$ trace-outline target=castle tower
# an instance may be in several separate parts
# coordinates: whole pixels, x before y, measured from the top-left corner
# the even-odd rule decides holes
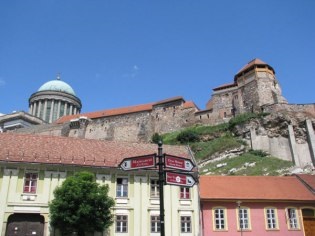
[[[40,118],[48,123],[51,123],[64,115],[68,115],[79,114],[81,110],[82,105],[80,99],[76,95],[74,91],[71,86],[64,82],[60,80],[60,76],[58,75],[56,80],[49,81],[42,85],[38,90],[38,91],[32,94],[29,99],[29,113],[36,117]]]
[[[269,65],[259,59],[254,59],[246,65],[235,75],[234,79],[234,83],[237,84],[237,94],[234,94],[233,101],[233,105],[236,113],[251,112],[258,112],[262,111],[263,106],[281,103],[287,103],[286,99],[281,95],[281,89],[279,84],[275,76],[275,72],[273,68]]]

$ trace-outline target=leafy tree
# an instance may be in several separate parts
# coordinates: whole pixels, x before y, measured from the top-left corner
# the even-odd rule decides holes
[[[181,143],[196,142],[198,142],[200,140],[199,136],[197,132],[193,130],[185,130],[178,134],[178,135],[176,139]]]
[[[77,232],[79,236],[84,236],[86,232],[101,232],[108,228],[113,222],[113,217],[110,208],[114,206],[114,201],[108,194],[109,189],[108,185],[100,185],[95,182],[94,174],[87,172],[78,172],[73,176],[67,177],[60,187],[57,187],[54,192],[54,200],[49,204],[51,225],[61,231],[62,235],[68,235],[73,233],[71,232]]]
[[[162,139],[161,135],[157,134],[159,133],[155,133],[153,134],[151,139],[152,143],[158,144],[159,141],[162,141]]]

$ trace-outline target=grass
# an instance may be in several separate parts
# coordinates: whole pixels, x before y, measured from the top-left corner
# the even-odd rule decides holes
[[[225,135],[207,142],[202,142],[192,143],[190,146],[192,150],[195,154],[196,161],[200,161],[205,159],[208,158],[215,153],[220,152],[224,152],[224,151],[240,147],[242,144],[238,139],[230,135]]]
[[[268,156],[264,157],[258,156],[250,153],[246,153],[238,157],[231,158],[227,158],[223,160],[213,162],[206,165],[200,169],[200,174],[205,175],[203,174],[220,175],[246,175],[253,176],[266,175],[275,176],[280,175],[285,173],[288,168],[289,168],[295,165],[292,162],[283,160],[273,157]],[[245,163],[255,163],[255,166],[251,167],[245,167]],[[221,167],[217,167],[218,164],[223,164],[225,163],[227,164]],[[230,170],[234,168],[238,171],[236,171],[231,173]]]
[[[243,124],[254,118],[260,118],[269,114],[266,113],[261,113],[257,114],[251,113],[245,113],[233,118],[227,123],[214,126],[197,125],[175,132],[162,135],[163,143],[172,145],[179,144],[189,145],[194,153],[197,162],[213,158],[213,154],[220,153],[246,145],[246,141],[233,136],[233,131],[236,125]],[[279,159],[275,157],[271,157],[266,153],[260,150],[249,150],[248,152],[239,156],[209,163],[200,169],[200,174],[227,175],[281,175],[285,174],[287,169],[295,165],[292,162]],[[192,142],[190,138],[192,133],[197,136],[199,141]],[[245,166],[249,163],[255,163],[253,167]],[[183,140],[181,136],[187,137],[189,138]],[[223,164],[222,167],[217,167],[218,164]],[[181,144],[179,140],[183,141],[186,142]]]

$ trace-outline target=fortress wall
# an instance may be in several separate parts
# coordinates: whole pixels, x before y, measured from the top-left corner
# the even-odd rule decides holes
[[[287,138],[281,136],[277,137],[269,137],[266,135],[257,135],[255,130],[251,128],[251,142],[253,150],[262,150],[267,152],[273,156],[277,157],[283,160],[294,161],[295,165],[303,168],[305,166],[313,163],[311,153],[311,147],[309,142],[303,143],[296,143],[294,133],[292,127],[289,126],[289,137]]]
[[[263,107],[264,112],[270,112],[285,111],[283,110],[290,112],[297,112],[306,113],[310,115],[315,118],[315,104],[294,104],[278,103],[280,104],[276,104],[268,105]]]
[[[241,113],[248,112],[252,112],[256,104],[259,104],[259,99],[257,91],[257,81],[255,80],[251,82],[240,88],[242,92],[242,98],[244,110],[239,112]]]
[[[308,143],[303,143],[305,144],[297,144],[296,146],[296,150],[298,155],[297,159],[298,157],[300,164],[301,167],[303,167],[312,163],[312,161],[310,153],[310,147]]]
[[[292,161],[292,156],[291,154],[289,140],[286,138],[279,136],[281,137],[273,137],[271,138],[266,135],[257,135],[255,130],[251,130],[252,145],[252,149],[257,150],[261,150],[265,151],[273,156],[277,157],[284,160],[291,161]]]
[[[194,108],[185,108],[182,106],[169,106],[165,107],[156,107],[152,112],[152,124],[154,128],[154,132],[161,134],[165,133],[172,132],[182,129],[184,127],[190,126],[194,124],[195,122],[194,118],[194,114],[197,110]]]
[[[150,112],[140,112],[126,115],[107,117],[105,117],[91,121],[86,127],[85,138],[92,139],[113,140],[122,141],[135,142],[142,141],[146,141],[150,140],[152,131],[150,128]]]

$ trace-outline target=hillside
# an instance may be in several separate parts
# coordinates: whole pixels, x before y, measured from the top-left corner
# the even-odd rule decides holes
[[[283,175],[301,171],[308,172],[312,170],[312,167],[307,167],[303,170],[295,167],[295,163],[271,155],[261,150],[252,150],[250,141],[248,138],[248,129],[255,125],[258,130],[263,128],[257,126],[263,123],[268,125],[268,132],[272,132],[275,136],[287,135],[284,131],[288,121],[284,119],[282,114],[272,115],[265,113],[256,114],[252,113],[246,113],[231,119],[228,123],[212,126],[196,125],[176,132],[165,134],[161,136],[157,134],[152,138],[154,142],[161,137],[164,144],[178,144],[189,145],[195,156],[199,169],[200,175]],[[305,135],[302,133],[303,128],[299,129],[295,128],[299,134],[298,139],[305,139]],[[268,124],[271,122],[273,125]]]

